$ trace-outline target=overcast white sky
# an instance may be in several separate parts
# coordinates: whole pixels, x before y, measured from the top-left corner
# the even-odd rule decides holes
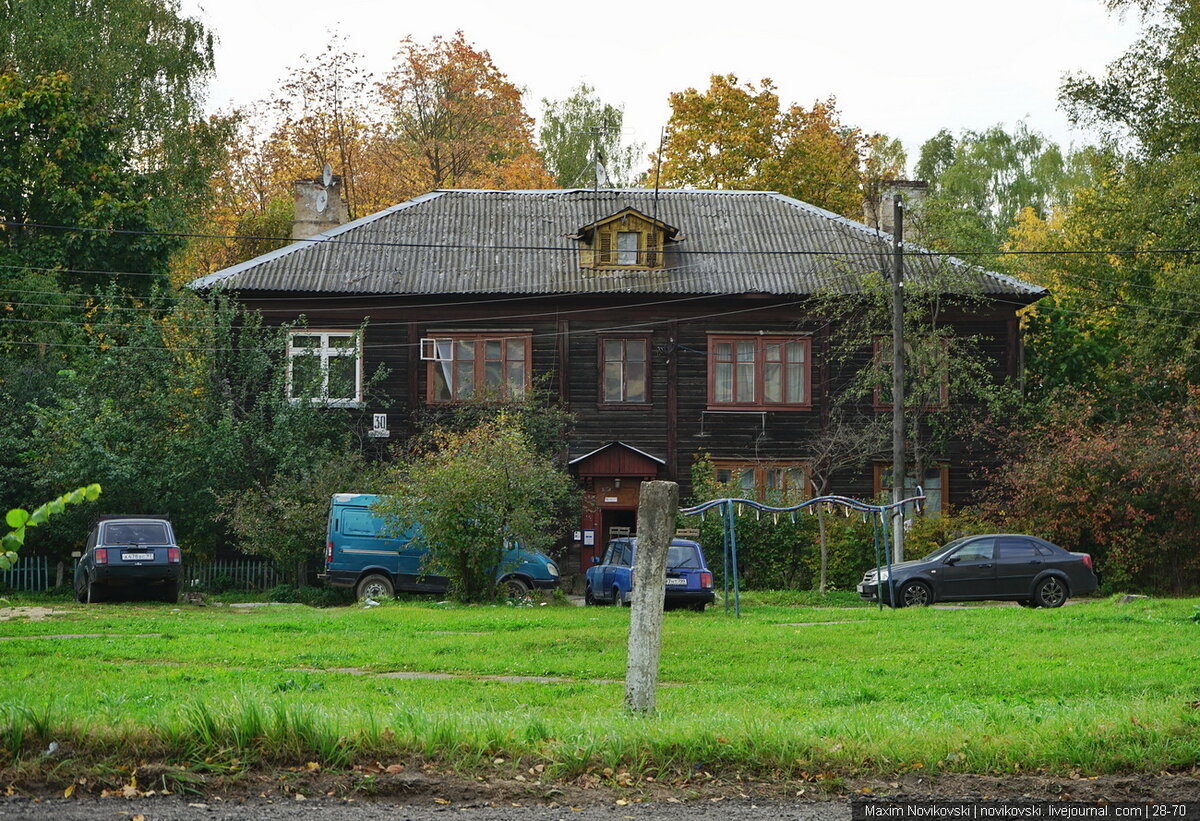
[[[556,0],[430,0],[426,2],[361,0],[182,0],[184,13],[201,18],[218,37],[216,79],[211,88],[210,109],[243,104],[269,96],[287,70],[323,49],[329,31],[339,32],[372,72],[381,75],[390,67],[400,39],[409,34],[422,41],[462,29],[470,41],[489,50],[498,68],[526,91],[526,109],[539,117],[542,98],[561,99],[582,79],[596,88],[605,101],[625,106],[627,138],[655,147],[669,115],[668,93],[690,87],[705,88],[712,73],[734,73],[746,81],[772,77],[785,104],[836,95],[844,122],[901,138],[913,162],[921,144],[944,126],[956,131],[1021,120],[1062,143],[1086,141],[1056,108],[1057,87],[1065,71],[1099,72],[1134,39],[1139,20],[1121,20],[1106,13],[1100,0],[861,0],[857,2],[672,0],[617,6]]]

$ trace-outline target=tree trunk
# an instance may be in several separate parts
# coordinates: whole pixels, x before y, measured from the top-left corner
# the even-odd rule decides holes
[[[664,604],[666,561],[678,511],[679,490],[676,482],[650,481],[641,484],[637,523],[638,538],[633,570],[625,697],[625,707],[635,713],[649,714],[654,712],[660,655]]]

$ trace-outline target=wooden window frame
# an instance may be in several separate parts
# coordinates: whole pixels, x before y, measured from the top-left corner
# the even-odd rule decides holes
[[[932,411],[948,410],[949,406],[949,339],[940,339],[945,366],[943,371],[939,394],[939,402],[926,402],[921,405],[923,410]],[[892,371],[890,365],[883,362],[885,356],[890,355],[892,340],[890,336],[878,335],[873,340],[873,360],[886,374],[890,380]],[[883,397],[884,386],[876,384],[873,393],[873,408],[877,411],[891,411],[894,404]]]
[[[305,329],[289,329],[286,352],[285,390],[288,401],[293,404],[306,403],[328,407],[346,407],[357,408],[363,406],[363,340],[361,331],[345,329]],[[293,396],[293,364],[299,357],[313,357],[319,359],[321,374],[321,395],[313,397]],[[355,362],[354,373],[354,397],[328,397],[329,375],[329,361],[334,358],[342,358],[353,357]],[[319,337],[319,344],[315,347],[298,347],[292,343],[298,337]],[[334,347],[330,345],[330,338],[351,339],[355,342],[352,347]]]
[[[592,247],[593,259],[591,267],[598,269],[633,270],[657,270],[665,267],[665,248],[663,232],[658,226],[631,228],[621,225],[621,219],[599,225],[596,229]],[[619,247],[619,236],[623,233],[638,234],[638,242],[633,264],[619,262],[621,253],[629,254],[630,250],[622,251]]]
[[[484,375],[487,361],[483,355],[483,346],[488,342],[500,341],[502,352],[506,351],[508,341],[519,340],[523,342],[523,355],[524,371],[522,392],[526,397],[531,389],[532,353],[532,334],[528,332],[508,333],[484,332],[436,333],[437,340],[448,340],[452,342],[451,350],[457,352],[457,343],[471,341],[474,346],[473,372],[475,393],[472,397],[457,398],[453,380],[456,376],[456,359],[444,360],[435,359],[427,360],[426,375],[426,404],[442,406],[495,400],[504,401],[517,398],[509,395],[508,364],[510,360],[505,356],[500,359],[502,371],[499,395],[495,397],[478,395],[484,384]],[[447,383],[451,395],[449,399],[436,398],[436,373],[445,361],[449,361],[451,378]]]
[[[738,471],[749,469],[754,471],[755,481],[755,494],[757,499],[765,499],[767,491],[766,486],[766,475],[768,470],[801,470],[804,475],[805,486],[801,493],[802,498],[807,499],[813,497],[812,462],[807,460],[784,461],[778,460],[763,461],[714,459],[713,463],[715,480],[717,471],[723,470]],[[787,493],[788,489],[784,489],[782,493]]]
[[[707,408],[714,410],[753,410],[764,411],[783,410],[787,411],[812,410],[812,340],[810,335],[804,334],[719,333],[710,331],[708,338]],[[754,360],[754,400],[749,402],[718,402],[715,397],[716,381],[716,345],[723,343],[733,343],[754,341],[756,345]],[[765,402],[765,381],[766,347],[771,344],[781,344],[788,342],[800,342],[803,350],[802,377],[802,402]],[[737,394],[736,382],[733,383],[732,396]],[[782,389],[786,396],[786,381]]]
[[[617,334],[599,335],[597,341],[597,407],[604,409],[648,409],[653,407],[651,395],[652,345],[652,334]],[[645,400],[641,402],[615,401],[607,400],[605,396],[605,367],[607,363],[604,347],[606,342],[619,341],[623,342],[623,364],[628,361],[627,347],[629,342],[639,341],[645,343]],[[622,375],[622,391],[625,392],[626,370],[623,366]]]
[[[940,471],[941,485],[940,491],[941,495],[939,510],[935,512],[940,515],[944,512],[949,503],[950,468],[948,464],[936,462],[933,467]],[[883,483],[882,478],[885,471],[890,470],[892,466],[892,462],[875,462],[873,466],[873,491],[876,499],[887,490]]]

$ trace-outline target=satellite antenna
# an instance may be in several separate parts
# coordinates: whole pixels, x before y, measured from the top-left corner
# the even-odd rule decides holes
[[[324,213],[328,206],[328,188],[331,184],[333,179],[332,166],[327,162],[323,168],[321,180],[323,188],[317,191],[315,204],[317,212]]]

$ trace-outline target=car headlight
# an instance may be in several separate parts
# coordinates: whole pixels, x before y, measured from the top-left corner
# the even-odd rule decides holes
[[[547,567],[549,572],[551,576],[557,577],[561,574],[557,566],[554,562],[547,562]]]
[[[889,577],[889,569],[880,569],[878,575],[878,582],[884,582],[888,581]]]

